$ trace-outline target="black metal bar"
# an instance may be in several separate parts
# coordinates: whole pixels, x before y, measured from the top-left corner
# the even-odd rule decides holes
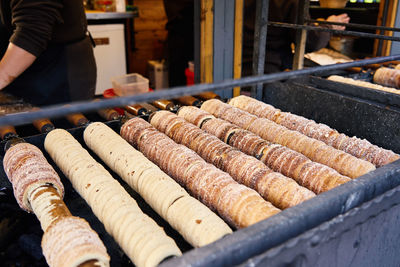
[[[339,64],[335,64],[287,72],[274,73],[257,76],[245,77],[241,79],[233,80],[228,80],[217,83],[209,84],[200,84],[187,87],[186,86],[176,87],[169,90],[164,90],[138,95],[103,100],[96,102],[86,101],[72,103],[68,106],[60,105],[45,107],[37,111],[26,113],[11,114],[0,117],[0,126],[5,125],[20,125],[32,122],[33,120],[47,117],[48,118],[62,117],[68,114],[74,113],[94,111],[104,108],[117,107],[124,106],[136,103],[153,101],[159,99],[170,99],[175,97],[220,89],[242,86],[249,86],[254,84],[271,82],[312,74],[319,75],[329,71],[342,69],[389,61],[400,60],[400,55],[380,57]]]
[[[267,38],[267,28],[269,4],[269,0],[257,0],[256,5],[256,11],[255,26],[254,39],[253,62],[253,75],[264,75],[265,58],[265,54]],[[258,84],[253,86],[251,90],[251,95],[255,98],[260,100],[262,97],[262,84]]]
[[[304,64],[304,55],[306,46],[307,36],[307,31],[304,29],[298,28],[297,33],[296,31],[295,49],[295,53],[293,61],[293,69],[295,70],[302,69]],[[309,0],[299,0],[299,6],[298,4],[299,11],[297,15],[297,25],[304,25],[306,17],[307,19],[309,15]]]
[[[389,27],[372,25],[359,24],[351,23],[344,23],[327,21],[323,21],[308,19],[310,20],[306,20],[307,23],[316,23],[321,24],[332,25],[345,26],[349,28],[356,28],[370,30],[376,30],[391,31],[400,32],[400,28]]]
[[[213,81],[218,82],[227,79],[233,78],[233,66],[234,44],[234,35],[235,25],[234,21],[235,11],[235,1],[227,0],[221,0],[217,1],[214,1],[214,22],[213,29],[214,27],[213,49]],[[219,90],[215,92],[223,98],[232,98],[232,90]]]
[[[319,31],[330,32],[334,34],[341,35],[354,36],[368,38],[387,40],[394,41],[400,41],[400,37],[387,36],[383,35],[352,31],[342,30],[336,30],[328,28],[320,27],[316,26],[302,25],[286,23],[276,22],[268,22],[268,25],[275,26],[273,27],[289,28],[294,29],[292,28],[299,29],[312,30]]]

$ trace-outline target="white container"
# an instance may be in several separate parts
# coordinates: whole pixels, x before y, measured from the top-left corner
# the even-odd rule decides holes
[[[168,88],[168,72],[167,67],[164,61],[151,60],[149,61],[148,62],[148,75],[150,82],[150,87],[155,90],[164,89]]]
[[[111,79],[114,90],[115,93],[120,96],[134,95],[137,94],[145,93],[149,91],[149,80],[145,78],[139,74],[135,73],[131,73],[133,74],[129,74],[122,76],[114,77]]]
[[[116,12],[126,12],[126,4],[125,0],[115,0],[116,6]]]
[[[125,49],[124,24],[105,24],[103,25],[88,25],[88,29],[92,36],[96,44],[94,52],[97,68],[97,82],[95,94],[100,95],[107,89],[112,88],[111,77],[118,76],[126,74],[126,56]]]

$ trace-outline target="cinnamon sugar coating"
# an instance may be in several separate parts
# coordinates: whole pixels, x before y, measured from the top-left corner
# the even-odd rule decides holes
[[[271,143],[265,140],[251,132],[240,128],[226,121],[215,118],[209,120],[203,124],[202,129],[211,134],[217,135],[221,132],[220,128],[224,129],[225,135],[218,136],[222,140],[229,141],[230,145],[249,155],[259,158],[262,162],[273,170],[281,173],[296,180],[301,185],[309,189],[318,194],[329,190],[351,180],[347,177],[343,176],[333,169],[319,163],[313,162],[302,154],[281,145]],[[192,116],[186,116],[186,119],[190,122],[192,118],[196,117],[196,113],[208,113],[203,110],[191,108]],[[313,172],[308,171],[308,168],[303,168],[306,164],[321,171]]]
[[[21,208],[28,212],[32,212],[32,208],[27,197],[31,192],[40,187],[47,184],[51,184],[58,192],[62,199],[64,192],[64,188],[58,175],[53,168],[47,161],[40,149],[35,146],[28,143],[19,143],[8,149],[4,157],[3,162],[4,169],[8,178],[13,185],[14,194],[17,201]]]
[[[163,152],[150,159],[176,180],[185,185],[189,192],[204,203],[211,209],[217,211],[222,218],[233,226],[239,228],[245,227],[267,218],[279,212],[272,204],[264,200],[253,190],[239,184],[235,181],[226,173],[207,163],[199,156],[191,150],[184,146],[177,144],[162,133],[158,132],[158,134],[152,135],[138,140],[140,151],[148,157],[147,150],[147,146],[158,146],[162,140],[169,140],[170,144],[168,149],[172,151],[169,158],[164,157]],[[121,133],[122,137],[127,140],[129,139],[129,128],[136,132],[135,126],[143,132],[157,130],[145,121],[139,118],[133,118],[127,122],[122,126]],[[251,216],[248,216],[247,211],[252,211]],[[170,164],[165,161],[172,162]]]
[[[172,124],[181,126],[175,131],[185,136],[186,140],[192,140],[184,144],[193,150],[205,160],[210,163],[228,173],[238,182],[254,189],[260,193],[264,198],[279,208],[284,209],[298,204],[314,196],[312,192],[303,187],[299,186],[295,181],[271,170],[267,166],[256,159],[241,152],[220,140],[216,137],[204,131],[174,114],[166,111],[156,113],[151,122],[155,128],[164,129],[158,122],[163,121],[163,117]],[[183,140],[172,133],[166,128],[165,133],[176,141]],[[213,120],[209,119],[204,125]],[[281,198],[282,194],[288,197]],[[170,117],[174,117],[173,121]],[[223,128],[225,124],[221,124]],[[288,190],[292,192],[287,193]],[[256,174],[258,175],[255,180]]]
[[[271,121],[265,118],[259,118],[247,112],[217,100],[210,100],[205,102],[201,108],[207,111],[211,111],[215,109],[219,109],[220,118],[224,119],[256,134],[268,141],[285,146],[304,155],[313,161],[329,166],[337,171],[341,174],[352,178],[356,178],[375,169],[374,165],[366,161],[357,158],[349,154],[331,147],[320,141],[304,135],[299,132],[287,129],[287,128]]]
[[[297,131],[307,136],[321,141],[328,145],[352,155],[356,157],[370,162],[378,167],[385,165],[396,160],[400,159],[400,156],[392,151],[384,149],[370,143],[369,141],[355,137],[349,137],[336,131],[328,126],[300,116],[286,112],[282,112],[272,106],[252,98],[245,96],[240,96],[232,99],[228,104],[260,117],[266,118],[291,130]],[[383,71],[376,72],[375,76],[378,77],[386,71],[382,70]]]

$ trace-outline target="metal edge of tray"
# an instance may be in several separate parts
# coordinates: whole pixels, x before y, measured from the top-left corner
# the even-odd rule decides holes
[[[272,217],[247,228],[239,230],[223,239],[204,247],[195,249],[185,253],[182,257],[171,259],[160,266],[230,266],[239,264],[282,243],[307,231],[370,200],[395,187],[400,185],[400,160],[399,160],[360,177],[296,206],[283,211]]]
[[[397,187],[351,210],[344,214],[324,223],[319,226],[283,243],[276,247],[250,259],[239,266],[250,266],[364,266],[398,266],[399,262],[398,252],[400,249],[400,244],[398,241],[400,234],[400,228],[396,227],[400,222],[400,186]]]
[[[313,76],[309,76],[309,83],[317,86],[319,89],[332,91],[335,92],[368,100],[375,101],[382,104],[387,105],[394,106],[400,108],[400,89],[399,91],[399,95],[392,93],[373,89],[365,87],[359,86],[343,83],[332,81],[319,77]]]
[[[227,266],[241,263],[300,234],[354,208],[365,202],[370,200],[399,185],[400,185],[400,160],[382,167],[376,170],[316,197],[292,208],[285,210],[274,216],[250,227],[244,229],[238,230],[231,235],[226,237],[207,246],[190,250],[181,257],[169,259],[160,265],[163,266]],[[43,150],[43,145],[44,135],[36,135],[25,139]],[[82,139],[81,133],[82,127],[68,130],[77,140]],[[116,122],[106,123],[115,130],[119,126]]]

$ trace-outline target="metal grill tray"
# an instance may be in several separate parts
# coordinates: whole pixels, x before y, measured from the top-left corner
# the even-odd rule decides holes
[[[361,87],[348,85],[330,81],[316,77],[307,77],[290,80],[280,83],[273,83],[265,85],[263,102],[269,103],[282,110],[294,113],[327,125],[337,130],[350,136],[355,136],[369,140],[373,144],[395,151],[396,153],[400,153],[400,95],[391,94]]]
[[[308,78],[309,84],[319,88],[346,95],[376,102],[381,104],[395,107],[400,108],[400,95],[388,92],[376,90],[369,88],[348,84],[332,81],[318,77],[312,76]]]
[[[42,255],[40,243],[43,233],[40,227],[40,224],[35,215],[26,213],[20,209],[14,198],[12,191],[12,186],[5,175],[3,167],[1,167],[0,174],[0,204],[0,259],[4,266],[47,266],[46,262]],[[81,217],[87,220],[91,226],[99,235],[106,247],[108,252],[111,257],[111,266],[133,266],[130,260],[122,251],[114,240],[105,230],[101,222],[96,218],[88,205],[73,188],[69,181],[54,163],[44,149],[45,134],[42,134],[23,138],[28,142],[40,148],[49,162],[55,169],[60,176],[65,189],[64,201],[73,215]],[[85,144],[83,137],[84,126],[68,130],[95,159],[99,162],[121,183],[124,188],[137,202],[140,208],[163,228],[167,234],[173,238],[183,253],[193,248],[162,218],[133,190],[100,160]],[[119,121],[105,123],[118,132],[121,125]]]
[[[347,252],[341,244],[327,242],[343,236],[343,232],[361,237],[362,230],[357,229],[358,223],[352,223],[355,219],[365,220],[365,224],[371,220],[370,234],[380,233],[381,225],[376,225],[372,220],[379,217],[392,207],[394,212],[388,211],[392,216],[386,231],[391,236],[398,234],[397,227],[391,227],[399,222],[398,210],[396,204],[390,205],[392,200],[391,196],[396,196],[398,202],[398,194],[393,194],[386,197],[386,192],[400,185],[400,160],[380,168],[359,178],[294,207],[286,210],[266,220],[245,229],[237,230],[233,234],[205,247],[194,249],[188,244],[132,190],[122,182],[125,188],[138,202],[142,209],[159,223],[177,243],[184,253],[183,257],[168,259],[160,266],[229,266],[236,265],[267,266],[300,266],[306,263],[315,263],[320,266],[333,258],[342,257],[341,253]],[[4,218],[18,221],[7,230],[19,232],[17,236],[0,237],[0,245],[8,244],[9,240],[13,240],[10,245],[6,246],[6,256],[13,251],[20,250],[20,254],[6,259],[15,264],[14,258],[22,266],[32,266],[32,262],[37,266],[44,266],[44,258],[35,259],[35,255],[40,258],[40,243],[41,233],[40,226],[36,218],[20,211],[8,189],[8,193],[0,203],[8,206],[8,210],[2,209],[1,213],[8,211],[8,217]],[[111,266],[130,266],[130,262],[110,236],[106,233],[102,225],[92,213],[87,205],[72,188],[69,182],[56,167],[66,188],[65,202],[73,214],[85,218],[99,234],[106,246],[112,258]],[[45,135],[39,135],[25,138],[29,142],[37,146],[44,151],[43,144]],[[76,128],[68,131],[86,148],[83,142],[82,135],[84,128]],[[353,240],[362,249],[371,239],[361,239]],[[119,128],[119,122],[112,122],[108,125],[118,132]],[[400,245],[395,242],[391,242],[392,247],[390,251],[400,250]],[[375,197],[383,198],[378,204],[367,204],[368,200],[376,203]],[[363,211],[375,213],[361,217]],[[381,254],[395,262],[397,258],[389,257],[385,254]],[[330,249],[318,250],[326,245]],[[343,258],[343,262],[336,263],[347,263],[348,258]],[[374,256],[379,255],[380,250],[376,250]],[[314,232],[318,233],[318,240],[314,236]],[[6,179],[3,172],[0,177]],[[121,181],[112,171],[113,176]],[[381,242],[381,250],[385,248]],[[12,214],[12,209],[18,212]]]

